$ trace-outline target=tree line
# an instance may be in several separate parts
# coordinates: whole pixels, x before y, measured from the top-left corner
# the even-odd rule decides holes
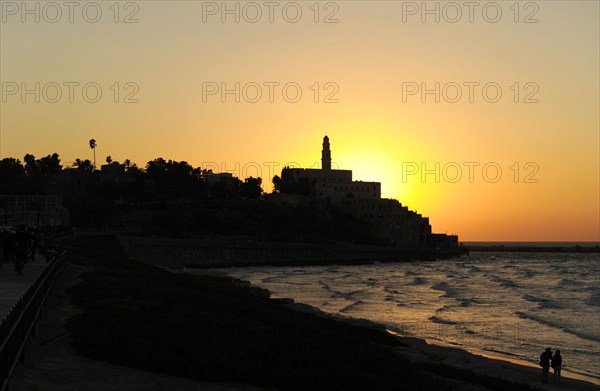
[[[360,243],[375,243],[369,226],[333,205],[294,204],[260,201],[267,196],[262,189],[262,179],[250,177],[242,180],[233,176],[218,175],[184,161],[167,160],[161,157],[151,160],[141,168],[127,159],[121,163],[108,156],[101,170],[96,169],[90,160],[77,159],[70,165],[64,168],[57,153],[40,158],[27,154],[23,160],[8,158],[0,160],[0,195],[62,195],[64,207],[69,210],[70,225],[79,229],[118,229],[132,223],[145,233],[178,236],[201,235],[242,235],[256,240],[298,242],[346,241]],[[274,176],[274,193],[290,193],[308,195],[314,192],[314,182],[305,179],[297,183],[284,173],[282,177]],[[6,207],[0,199],[0,211]]]
[[[136,202],[153,201],[170,198],[205,199],[242,198],[259,199],[263,194],[261,178],[248,177],[242,180],[234,176],[211,179],[212,171],[193,166],[185,161],[166,160],[161,157],[151,160],[142,169],[128,159],[122,163],[113,160],[109,155],[106,159],[107,165],[115,168],[108,180],[103,180],[103,171],[95,169],[94,164],[88,159],[84,160],[77,158],[70,167],[63,167],[59,155],[54,153],[38,159],[34,155],[26,154],[23,161],[11,157],[0,160],[0,194],[26,194],[39,195],[60,194],[88,190],[98,194],[108,193],[126,202]],[[68,170],[76,180],[71,184],[64,172]]]

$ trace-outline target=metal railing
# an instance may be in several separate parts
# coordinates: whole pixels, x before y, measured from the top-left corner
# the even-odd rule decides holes
[[[34,334],[36,322],[58,275],[65,268],[64,251],[48,263],[47,267],[29,287],[4,318],[0,321],[0,391],[7,391],[10,379],[17,365],[25,361],[25,345],[29,336]]]

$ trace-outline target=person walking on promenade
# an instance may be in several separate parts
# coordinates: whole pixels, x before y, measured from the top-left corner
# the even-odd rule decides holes
[[[20,239],[17,244],[17,249],[15,261],[15,271],[20,275],[21,275],[23,271],[24,265],[26,263],[28,254],[28,243],[27,243],[21,239]]]
[[[23,271],[24,266],[27,262],[29,255],[31,241],[28,234],[25,232],[19,232],[15,235],[16,237],[16,247],[15,270],[20,276]]]
[[[3,262],[8,263],[14,262],[14,260],[16,253],[16,234],[10,232],[5,235],[4,240],[4,247]]]
[[[29,232],[29,233],[31,240],[31,257],[30,261],[33,263],[35,260],[35,253],[37,248],[38,242],[37,232],[35,228],[32,228]]]
[[[562,357],[560,351],[561,350],[556,350],[553,357],[552,356],[551,364],[554,374],[554,383],[561,383],[561,377]]]
[[[6,250],[5,247],[5,235],[6,235],[2,229],[0,227],[0,269],[1,271],[4,261],[4,254]]]
[[[552,352],[550,348],[548,347],[541,355],[539,364],[542,368],[542,372],[541,381],[544,383],[548,383],[548,375],[550,366],[550,362],[552,358]]]

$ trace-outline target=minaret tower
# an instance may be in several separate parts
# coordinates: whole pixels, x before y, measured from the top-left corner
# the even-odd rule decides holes
[[[322,170],[331,170],[331,153],[329,139],[326,135],[323,139],[322,160]]]

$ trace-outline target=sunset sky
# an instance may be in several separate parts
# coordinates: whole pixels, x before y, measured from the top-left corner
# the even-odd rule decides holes
[[[286,164],[318,168],[323,135],[330,136],[334,165],[354,171],[354,180],[381,181],[383,197],[394,198],[429,218],[435,232],[458,234],[462,241],[600,241],[600,122],[599,1],[476,2],[472,9],[459,2],[424,2],[383,1],[293,2],[252,2],[152,1],[132,2],[77,2],[73,9],[44,2],[1,2],[0,55],[2,94],[0,105],[0,156],[22,158],[28,152],[40,157],[57,151],[66,166],[78,158],[93,158],[87,140],[96,138],[98,161],[129,159],[141,165],[158,156],[214,169],[214,164],[241,177],[261,175],[270,191],[270,179]],[[239,82],[239,103],[234,94]],[[223,86],[232,92],[221,95]],[[422,97],[423,87],[431,91]]]

